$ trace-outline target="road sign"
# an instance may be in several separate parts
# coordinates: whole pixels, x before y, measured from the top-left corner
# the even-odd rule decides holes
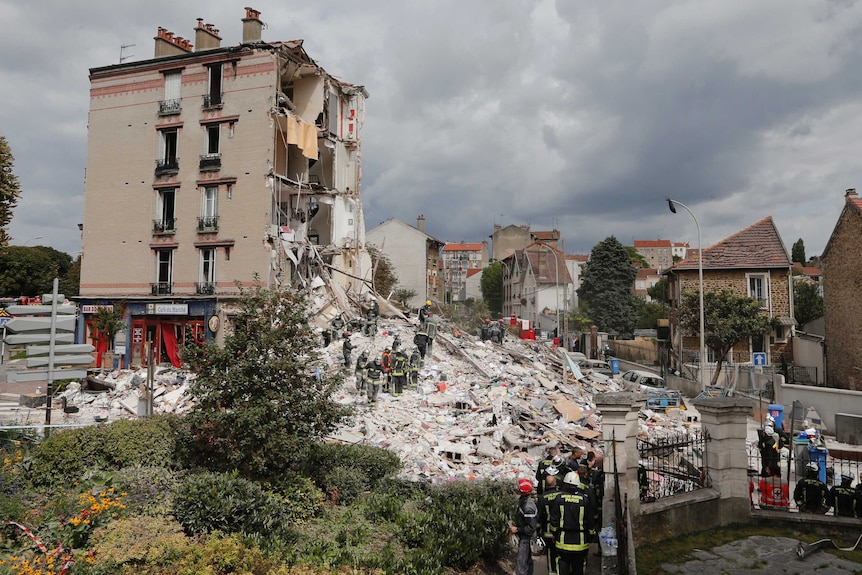
[[[54,365],[88,365],[94,362],[94,357],[90,354],[86,353],[84,354],[77,354],[55,355],[53,359]],[[43,367],[48,365],[51,356],[41,356],[29,357],[26,358],[26,368]]]
[[[753,352],[753,364],[756,366],[763,366],[767,365],[767,354],[764,352]]]
[[[52,312],[52,305],[12,305],[7,308],[8,314],[24,316],[31,315],[50,315]],[[57,315],[75,315],[78,310],[76,306],[70,305],[57,305]]]
[[[44,331],[7,335],[4,340],[9,345],[43,344],[48,342],[50,338],[50,333],[46,330]],[[74,333],[70,332],[59,332],[55,334],[55,343],[72,344],[74,341]]]
[[[43,368],[38,370],[22,371],[18,372],[10,371],[7,373],[9,383],[30,382],[44,382],[48,380],[48,371]],[[55,381],[63,379],[80,379],[88,376],[88,369],[74,368],[70,369],[54,369],[52,373],[52,380]]]
[[[31,332],[35,330],[49,330],[51,326],[52,317],[14,317],[6,325],[7,330],[16,333]],[[56,331],[74,331],[76,322],[75,316],[68,316],[64,315],[56,318]]]
[[[96,349],[92,344],[80,344],[54,345],[54,354],[86,354],[94,352]],[[31,345],[26,347],[26,354],[31,357],[50,354],[50,345]]]

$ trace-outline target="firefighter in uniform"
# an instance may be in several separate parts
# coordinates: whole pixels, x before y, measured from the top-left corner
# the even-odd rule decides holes
[[[368,403],[372,406],[376,404],[376,399],[382,383],[383,370],[379,360],[368,361],[366,379]]]
[[[426,350],[428,345],[429,339],[428,333],[424,331],[424,328],[417,332],[414,337],[413,342],[417,347],[421,358],[420,365],[424,365],[424,359],[426,354]]]
[[[578,473],[570,470],[564,478],[562,491],[557,497],[550,510],[551,523],[555,534],[554,542],[558,556],[557,563],[559,575],[585,575],[586,565],[590,541],[590,533],[594,531],[592,523],[595,514],[594,505],[586,491],[581,488]]]
[[[536,503],[532,498],[533,488],[531,480],[526,478],[518,479],[519,502],[514,525],[510,526],[510,532],[518,537],[518,546],[515,575],[533,575],[533,560],[531,546],[531,541],[536,531],[538,510]]]
[[[546,542],[546,549],[549,575],[557,575],[557,555],[554,543],[555,530],[550,520],[551,509],[560,493],[561,493],[557,486],[557,479],[558,469],[552,466],[545,468],[546,475],[544,479],[544,491],[540,496],[538,502],[538,524],[539,532]]]
[[[829,509],[826,504],[827,486],[818,478],[819,466],[816,462],[809,462],[806,467],[807,470],[805,478],[799,480],[795,488],[793,496],[796,503],[800,511],[823,514]]]
[[[395,396],[401,396],[406,383],[407,365],[408,357],[400,350],[395,352],[394,358],[392,361],[392,369],[391,373]]]
[[[416,388],[418,384],[418,374],[421,362],[421,357],[418,349],[414,349],[409,360],[409,383],[411,387]]]
[[[351,360],[351,352],[354,346],[351,340],[350,341],[351,332],[347,331],[344,334],[344,339],[342,351],[343,351],[344,366],[348,371],[350,366]]]
[[[392,360],[391,349],[387,347],[384,351],[381,357],[381,364],[384,374],[383,391],[387,393],[390,392]]]
[[[357,393],[362,393],[365,389],[366,384],[365,379],[367,374],[368,352],[363,349],[358,358],[355,367],[355,371],[356,389]]]
[[[841,484],[837,486],[834,485],[827,493],[827,505],[833,507],[835,516],[845,516],[852,517],[856,516],[855,502],[856,498],[855,490],[851,486],[853,476],[848,473],[841,473]]]

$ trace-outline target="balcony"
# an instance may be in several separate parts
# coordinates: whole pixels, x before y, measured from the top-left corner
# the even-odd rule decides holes
[[[178,158],[173,158],[169,159],[156,160],[155,176],[176,175],[179,171],[179,167]]]
[[[196,294],[201,295],[214,295],[215,293],[216,286],[214,282],[197,282],[195,285]]]
[[[200,156],[199,170],[204,172],[209,171],[218,171],[221,167],[221,153],[215,153],[213,154],[204,154]]]
[[[173,99],[169,100],[163,100],[159,102],[159,116],[165,116],[176,115],[181,113],[181,99]]]
[[[159,219],[153,220],[153,234],[157,235],[161,235],[174,234],[176,230],[175,229],[175,219],[171,218],[167,219]]]
[[[207,94],[203,96],[203,104],[202,109],[207,110],[221,109],[223,105],[222,93],[214,95],[215,94]]]
[[[168,295],[172,294],[172,282],[155,282],[151,284],[151,295]]]
[[[210,233],[218,231],[218,216],[207,216],[205,217],[198,217],[197,231],[200,233]]]

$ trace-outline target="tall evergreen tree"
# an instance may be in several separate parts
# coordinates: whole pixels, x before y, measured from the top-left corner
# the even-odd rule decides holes
[[[480,281],[480,289],[487,306],[490,311],[498,313],[502,313],[503,296],[503,271],[504,267],[501,262],[495,261],[483,269]]]
[[[802,238],[799,238],[792,246],[791,258],[792,262],[797,262],[801,264],[801,265],[805,265],[806,261],[806,257],[804,243]]]
[[[0,248],[7,246],[10,239],[7,228],[13,217],[13,211],[20,195],[20,183],[14,173],[14,159],[7,141],[5,137],[0,136]]]
[[[823,299],[819,292],[819,288],[816,284],[804,281],[798,281],[793,284],[794,296],[794,318],[796,319],[799,329],[807,323],[824,315],[824,304]]]
[[[630,336],[633,332],[636,322],[639,303],[633,292],[637,271],[631,264],[630,255],[626,249],[613,235],[594,246],[582,275],[582,282],[577,292],[581,302],[585,305],[589,316],[601,331],[617,332],[622,336]]]
[[[223,346],[190,344],[183,349],[182,358],[198,376],[191,385],[192,396],[196,398],[196,406],[187,416],[191,437],[189,449],[193,462],[214,471],[238,470],[247,478],[272,478],[294,467],[301,460],[305,448],[331,431],[349,414],[349,410],[331,399],[341,382],[341,375],[328,371],[319,354],[319,336],[310,325],[306,299],[298,292],[274,290],[257,287],[252,290],[244,289]]]

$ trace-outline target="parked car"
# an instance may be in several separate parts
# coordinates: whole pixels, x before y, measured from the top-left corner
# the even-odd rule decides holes
[[[585,358],[577,361],[579,367],[583,370],[587,370],[611,377],[614,375],[611,367],[607,361],[588,359]]]
[[[651,372],[640,370],[631,370],[625,372],[621,377],[624,386],[632,391],[639,391],[647,393],[651,391],[661,391],[665,389],[665,382],[663,378],[657,374]]]

